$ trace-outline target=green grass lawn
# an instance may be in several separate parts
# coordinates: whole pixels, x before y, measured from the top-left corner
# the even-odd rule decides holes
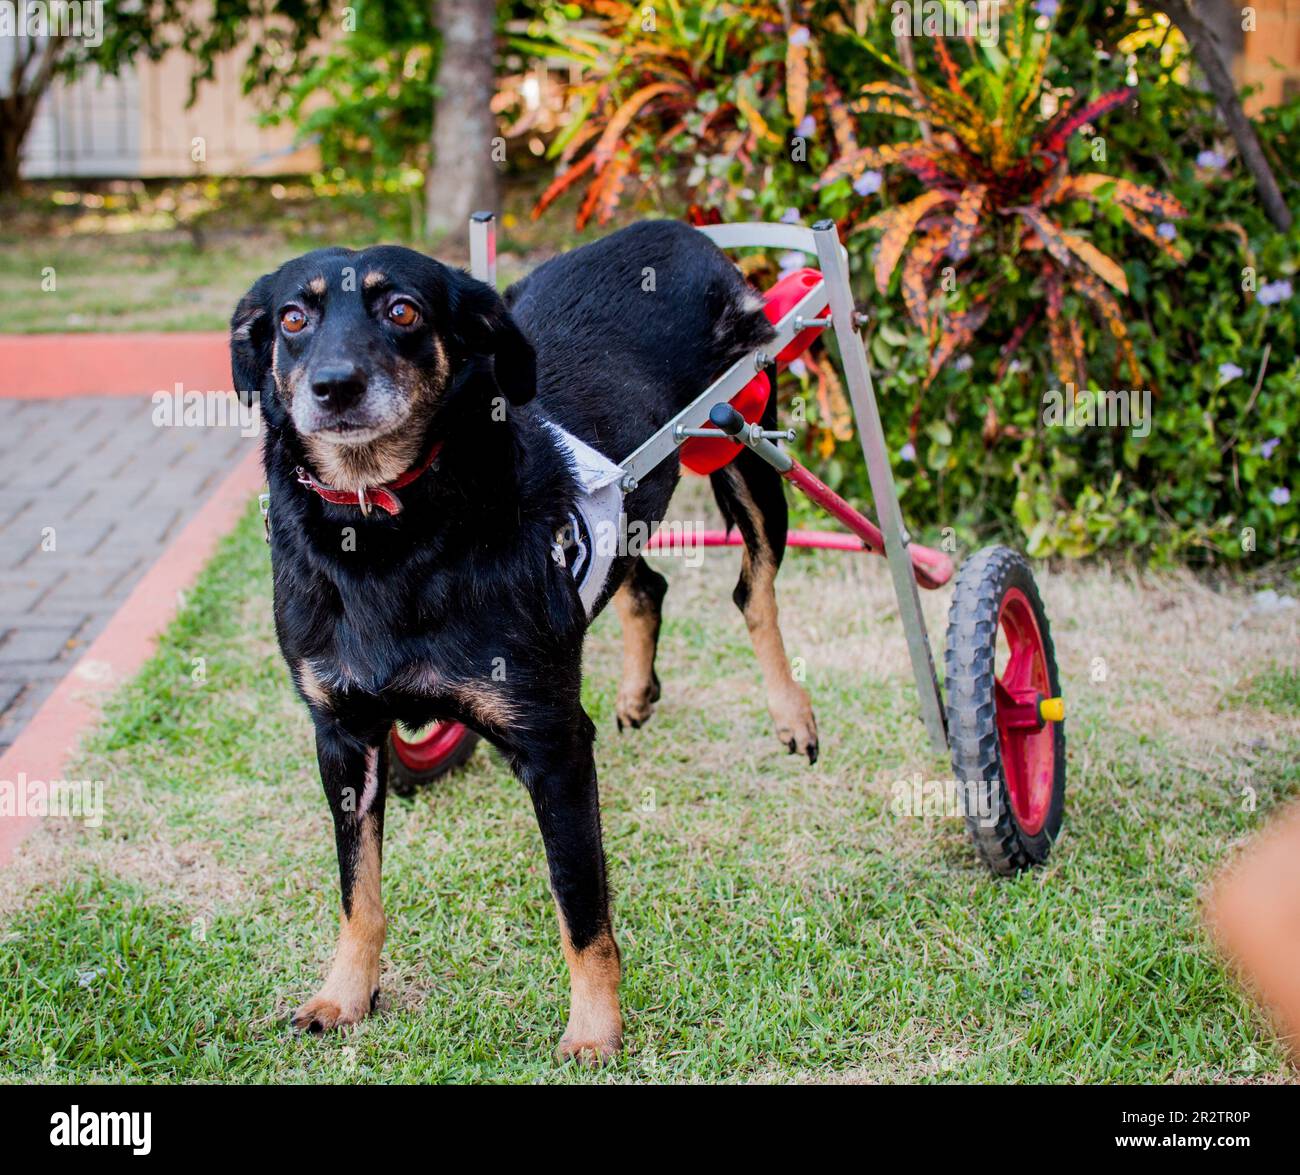
[[[400,201],[373,199],[366,203],[318,194],[302,179],[273,183],[262,181],[209,181],[159,185],[112,183],[104,190],[66,190],[56,185],[37,186],[26,199],[0,207],[0,333],[225,330],[236,301],[259,275],[304,252],[328,245],[408,244],[455,265],[468,264],[468,233],[430,247],[413,233],[410,207]],[[504,194],[499,232],[499,278],[502,285],[515,280],[552,253],[608,231],[593,229],[578,235],[564,207],[536,224],[528,214],[541,182],[536,176],[514,181]]]
[[[602,615],[589,642],[586,704],[596,722],[606,838],[625,973],[626,1053],[600,1074],[557,1066],[551,1054],[566,1019],[567,986],[539,837],[524,793],[495,756],[481,748],[463,772],[409,801],[390,799],[384,859],[389,931],[380,1012],[346,1035],[292,1036],[287,1014],[316,989],[332,952],[338,905],[331,824],[316,776],[310,729],[273,644],[267,551],[253,510],[204,575],[146,671],[118,696],[77,774],[106,781],[106,818],[99,829],[50,820],[0,876],[0,1075],[18,1081],[1040,1081],[1044,1082],[1277,1081],[1293,1077],[1264,1018],[1243,997],[1203,936],[1197,900],[1210,874],[1298,788],[1295,621],[1282,614],[1245,620],[1246,597],[1212,592],[1191,578],[1124,577],[1101,570],[1042,575],[1069,705],[1070,778],[1065,831],[1048,866],[1007,882],[980,867],[958,819],[895,813],[895,781],[946,778],[951,768],[925,750],[883,562],[796,553],[780,577],[789,653],[803,659],[821,725],[823,757],[815,768],[784,754],[771,734],[743,624],[729,599],[737,552],[710,552],[701,568],[658,559],[671,581],[661,655],[664,698],[647,727],[618,736],[612,710],[619,654],[616,618]],[[926,600],[938,644],[947,592]]]

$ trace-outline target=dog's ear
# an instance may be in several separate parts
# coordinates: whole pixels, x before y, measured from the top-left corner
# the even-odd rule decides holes
[[[273,342],[271,297],[272,291],[272,275],[263,275],[240,300],[231,319],[230,332],[231,365],[235,389],[245,404],[251,404],[255,399],[259,399],[272,365]]]
[[[459,342],[469,353],[492,357],[496,384],[512,405],[520,405],[532,398],[536,390],[536,362],[533,348],[518,327],[500,295],[491,286],[459,273],[453,292],[451,320]]]

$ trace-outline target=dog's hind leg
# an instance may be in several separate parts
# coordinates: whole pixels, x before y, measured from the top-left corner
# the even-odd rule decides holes
[[[744,448],[731,463],[710,476],[715,496],[729,529],[734,526],[740,531],[745,544],[740,577],[732,597],[743,615],[764,677],[769,709],[778,737],[791,753],[806,754],[811,764],[816,762],[818,751],[817,727],[807,692],[794,678],[778,624],[775,579],[784,554],[788,527],[788,511],[781,475],[753,452]]]
[[[321,990],[292,1014],[293,1027],[318,1032],[360,1021],[373,1007],[379,992],[380,956],[387,930],[381,892],[381,866],[386,777],[383,746],[380,742],[358,741],[326,718],[317,725],[317,751],[322,781],[334,820],[342,900],[339,935],[333,964]]]
[[[650,717],[654,703],[660,698],[660,683],[654,668],[654,664],[662,616],[662,603],[667,590],[667,580],[652,568],[638,555],[623,583],[612,599],[622,627],[623,655],[622,676],[616,700],[616,720],[620,731],[626,726],[637,728]]]

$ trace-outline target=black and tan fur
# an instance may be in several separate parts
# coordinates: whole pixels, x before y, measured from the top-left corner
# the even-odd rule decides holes
[[[233,314],[231,344],[236,386],[260,398],[266,427],[265,464],[271,493],[275,623],[282,652],[314,722],[321,779],[334,818],[342,898],[338,952],[322,990],[293,1015],[295,1026],[320,1030],[357,1022],[375,1003],[385,927],[380,883],[388,732],[395,720],[415,729],[435,719],[463,721],[501,750],[531,797],[542,834],[571,983],[571,1009],[560,1055],[601,1060],[620,1046],[619,955],[611,920],[593,750],[594,729],[580,702],[582,649],[588,619],[570,575],[550,556],[554,537],[565,528],[577,487],[544,422],[551,419],[616,461],[626,455],[735,360],[770,339],[771,329],[737,270],[700,233],[674,222],[648,222],[551,261],[502,296],[470,277],[406,249],[323,250],[301,257],[255,283]],[[735,597],[754,640],[779,737],[791,750],[817,757],[816,727],[807,697],[791,676],[777,625],[774,579],[785,545],[786,509],[779,476],[747,452],[712,480],[718,503],[747,544]],[[637,555],[617,559],[597,610],[612,597],[624,626],[624,671],[616,708],[620,728],[645,722],[660,691],[653,664],[667,582]],[[338,489],[374,488],[413,468],[437,441],[442,447],[435,465],[400,492],[401,513],[331,504],[297,482],[298,466]],[[629,525],[661,520],[680,473],[674,458],[647,475],[625,502]]]

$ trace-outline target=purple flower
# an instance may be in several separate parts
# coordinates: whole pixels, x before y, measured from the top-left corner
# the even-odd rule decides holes
[[[1258,301],[1264,305],[1274,305],[1289,299],[1294,296],[1291,282],[1286,279],[1280,279],[1266,284],[1258,290]]]
[[[779,268],[782,273],[801,268],[807,264],[807,257],[800,251],[787,251],[781,255],[778,262]]]
[[[1160,223],[1156,229],[1157,233],[1162,239],[1169,240],[1175,239],[1177,234],[1177,228],[1170,222],[1166,221]]]
[[[883,184],[883,176],[880,171],[870,170],[863,172],[853,183],[852,188],[858,195],[863,197],[874,194],[880,190]]]
[[[970,370],[973,365],[973,358],[968,354],[964,354],[957,358],[953,365],[954,369],[959,372],[965,372]]]
[[[807,368],[803,358],[796,358],[789,363],[788,371],[797,378],[802,379],[807,375]]]
[[[1286,505],[1291,500],[1291,494],[1289,488],[1282,486],[1274,488],[1269,495],[1269,499],[1274,505],[1281,506]]]
[[[1240,378],[1243,374],[1243,370],[1235,364],[1230,362],[1226,362],[1219,365],[1218,370],[1218,374],[1221,380],[1225,383],[1235,379]]]
[[[901,460],[908,462],[915,462],[916,456],[916,451],[914,446],[910,441],[903,445],[899,451],[899,456]]]
[[[797,209],[793,207],[788,207],[780,218],[780,223],[787,224],[798,224],[800,221],[800,215]]]
[[[806,115],[795,129],[795,134],[800,137],[805,138],[811,137],[815,134],[816,128],[816,123],[815,118],[811,115]]]
[[[1227,158],[1217,150],[1202,150],[1196,157],[1197,166],[1205,169],[1216,170],[1222,170],[1227,164]]]
[[[1280,443],[1280,438],[1271,438],[1259,444],[1259,454],[1266,460],[1271,459],[1274,452]]]
[[[1033,5],[1034,11],[1040,15],[1051,19],[1055,17],[1059,8],[1059,0],[1036,0]]]
[[[810,30],[805,26],[795,26],[790,30],[789,39],[790,44],[798,46],[807,44],[811,38]]]

